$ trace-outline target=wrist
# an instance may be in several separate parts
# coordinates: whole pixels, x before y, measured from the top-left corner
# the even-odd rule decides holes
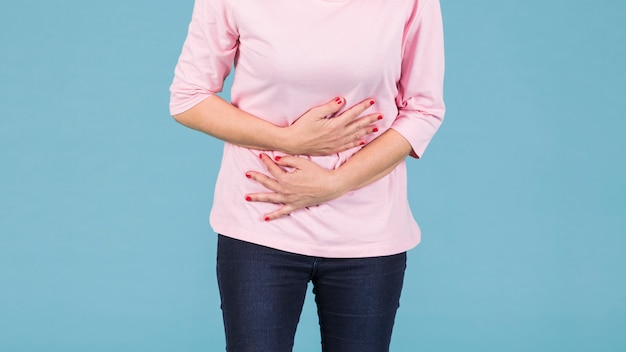
[[[275,134],[273,137],[276,144],[277,150],[289,155],[297,155],[302,154],[298,147],[298,141],[294,140],[292,136],[291,130],[291,126],[281,127],[276,128]]]
[[[349,175],[344,172],[341,167],[333,170],[329,170],[331,180],[330,184],[335,195],[335,198],[342,196],[349,192],[353,190],[350,180]]]

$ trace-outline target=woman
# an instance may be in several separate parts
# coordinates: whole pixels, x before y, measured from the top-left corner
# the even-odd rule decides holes
[[[323,351],[388,351],[403,280],[407,251],[419,243],[420,233],[407,202],[405,157],[420,158],[443,119],[443,39],[439,0],[267,0],[196,0],[188,35],[175,71],[170,108],[177,122],[226,141],[210,219],[213,229],[219,234],[217,271],[228,351],[290,351],[309,280],[313,282],[321,330]],[[234,62],[236,67],[230,104],[217,96]]]

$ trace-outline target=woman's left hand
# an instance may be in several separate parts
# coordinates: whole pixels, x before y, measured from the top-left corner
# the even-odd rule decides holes
[[[314,206],[336,198],[346,193],[340,186],[332,170],[328,170],[305,158],[290,156],[277,157],[275,161],[263,152],[260,157],[271,177],[257,171],[247,171],[246,176],[264,186],[272,192],[246,194],[246,201],[282,204],[280,208],[264,216],[264,221],[269,221],[291,213],[296,210],[310,206]],[[290,169],[287,172],[284,168]]]

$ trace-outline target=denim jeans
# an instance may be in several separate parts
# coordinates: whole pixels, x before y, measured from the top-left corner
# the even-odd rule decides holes
[[[290,253],[218,235],[217,273],[226,338],[226,350],[230,352],[283,352],[292,351],[295,333],[303,305],[309,280],[313,283],[313,291],[318,312],[323,352],[379,352],[388,351],[395,317],[399,302],[406,264],[406,253],[380,257],[337,259],[314,257]]]

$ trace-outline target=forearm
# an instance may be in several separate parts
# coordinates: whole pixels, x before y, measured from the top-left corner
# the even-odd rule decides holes
[[[338,169],[334,170],[324,169],[314,162],[306,158],[286,156],[272,160],[265,154],[261,154],[261,160],[264,164],[270,176],[258,171],[251,170],[246,173],[247,177],[265,186],[270,192],[252,193],[245,196],[247,201],[273,203],[283,205],[276,210],[263,216],[266,222],[288,214],[294,211],[308,206],[321,204],[340,197],[348,192],[365,186],[378,180],[387,175],[408,156],[412,149],[408,141],[398,132],[390,129],[354,155]]]
[[[214,94],[190,109],[174,116],[177,121],[186,126],[239,146],[261,150],[279,151],[291,155],[300,155],[321,156],[330,155],[365,144],[362,139],[365,135],[377,132],[377,127],[372,124],[382,118],[381,114],[375,113],[362,116],[363,112],[374,104],[372,99],[367,99],[353,106],[332,118],[326,117],[335,114],[345,105],[345,99],[338,97],[322,105],[313,107],[297,118],[296,122],[286,127],[280,127],[239,109]]]
[[[372,141],[365,147],[355,154],[345,163],[333,173],[337,183],[337,187],[344,193],[364,187],[382,178],[390,173],[396,167],[411,153],[412,149],[408,141],[399,133],[392,129],[390,129],[383,134]]]
[[[288,152],[285,142],[284,134],[282,132],[283,128],[274,125],[262,119],[247,113],[237,108],[216,95],[212,95],[192,108],[182,113],[173,116],[175,120],[187,127],[207,134],[224,141],[249,148],[264,150],[274,150]]]

